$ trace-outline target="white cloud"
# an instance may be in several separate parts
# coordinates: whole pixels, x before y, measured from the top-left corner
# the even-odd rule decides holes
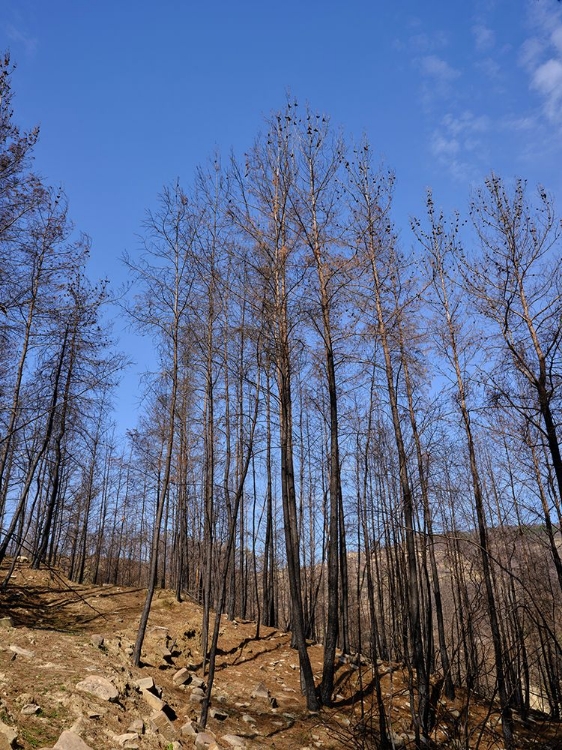
[[[469,134],[482,133],[488,131],[490,127],[489,119],[486,115],[475,116],[471,111],[467,110],[455,117],[448,112],[443,119],[443,124],[449,132],[457,135],[471,133]]]
[[[479,52],[484,52],[490,50],[495,44],[495,34],[493,30],[483,24],[478,24],[472,27],[472,30],[475,40],[476,47]]]
[[[543,113],[549,122],[562,127],[562,17],[560,9],[543,3],[536,3],[536,7],[532,7],[532,17],[536,31],[535,35],[526,40],[521,49],[520,62],[529,75],[529,86],[541,96]]]
[[[459,115],[448,113],[442,118],[438,127],[433,133],[430,143],[430,151],[440,165],[459,181],[470,181],[478,174],[478,164],[487,158],[488,150],[483,140],[484,135],[491,131],[491,124],[488,117],[483,115],[476,116],[470,110],[466,110]]]
[[[562,54],[562,25],[560,25],[552,32],[551,36],[551,40],[553,44],[560,54]]]
[[[7,36],[14,42],[22,45],[27,55],[31,57],[35,54],[37,47],[37,39],[27,34],[19,28],[9,24],[6,29]]]
[[[539,125],[536,117],[531,115],[532,116],[507,116],[502,119],[499,124],[505,131],[515,131],[528,133],[531,132],[536,132]]]
[[[559,121],[562,125],[562,59],[552,58],[536,68],[532,75],[532,86],[542,94],[544,98],[544,108],[547,115],[552,121]]]
[[[539,66],[535,71],[533,77],[533,85],[544,94],[548,96],[558,96],[561,91],[562,81],[562,62],[558,59],[551,59]]]
[[[431,144],[431,151],[433,155],[440,159],[449,159],[449,158],[457,155],[460,149],[460,145],[457,139],[453,138],[448,138],[440,132],[435,132],[432,137]]]
[[[449,83],[458,78],[461,73],[444,60],[435,55],[430,55],[420,58],[420,66],[422,74],[428,77],[436,79],[439,83]]]

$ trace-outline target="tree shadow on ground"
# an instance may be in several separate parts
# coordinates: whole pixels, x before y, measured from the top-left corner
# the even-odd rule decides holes
[[[123,591],[116,587],[114,591],[110,588],[100,593],[99,587],[84,587],[69,583],[58,573],[51,571],[49,585],[36,584],[27,579],[21,584],[13,578],[4,589],[0,588],[0,617],[10,617],[14,627],[70,632],[79,630],[97,619],[108,620],[108,613],[112,618],[122,613],[139,608],[135,605],[120,607],[112,604],[110,613],[102,611],[91,600],[111,598],[112,602],[117,601],[120,596],[134,594],[142,589]],[[28,566],[23,570],[31,572]],[[104,602],[104,609],[108,606]]]

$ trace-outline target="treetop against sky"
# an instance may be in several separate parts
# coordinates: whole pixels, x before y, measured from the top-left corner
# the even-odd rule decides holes
[[[554,0],[477,0],[471,3],[354,0],[344,4],[330,0],[270,4],[252,0],[240,3],[220,1],[203,4],[167,0],[157,4],[149,0],[87,3],[73,0],[0,0],[0,50],[9,49],[17,68],[13,77],[16,121],[25,127],[41,125],[34,165],[49,184],[62,185],[68,195],[75,226],[92,237],[91,273],[94,278],[108,277],[114,290],[127,279],[120,259],[124,251],[137,252],[144,211],[154,206],[156,193],[178,177],[189,185],[196,168],[218,150],[227,158],[232,148],[239,157],[249,148],[272,111],[283,107],[288,95],[325,113],[353,139],[366,134],[383,162],[396,172],[395,218],[406,249],[414,242],[408,228],[410,215],[423,213],[425,190],[431,185],[436,203],[447,209],[465,210],[472,189],[492,170],[505,177],[524,176],[532,185],[540,181],[556,195],[562,195],[562,5]],[[144,358],[148,348],[123,329],[121,337],[142,371],[151,363]],[[123,394],[123,409],[135,412],[136,373]]]

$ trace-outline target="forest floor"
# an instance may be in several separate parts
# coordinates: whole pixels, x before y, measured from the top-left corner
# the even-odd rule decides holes
[[[0,619],[0,639],[0,725],[12,727],[18,735],[12,746],[26,749],[53,747],[64,730],[72,730],[92,749],[128,747],[143,750],[195,747],[196,736],[183,735],[180,728],[198,720],[200,706],[192,696],[190,685],[179,686],[172,678],[182,666],[202,678],[200,646],[201,606],[189,601],[178,603],[171,591],[157,591],[151,611],[141,668],[132,666],[131,652],[146,591],[114,586],[77,585],[69,582],[59,571],[35,570],[20,562],[6,590],[0,592]],[[222,623],[212,705],[220,712],[207,723],[218,748],[237,746],[252,749],[300,750],[378,747],[367,728],[377,725],[371,669],[337,661],[335,706],[317,713],[308,712],[300,691],[297,653],[290,648],[290,634],[262,626],[258,640],[255,622],[228,621],[225,616]],[[434,739],[436,747],[498,749],[503,747],[497,707],[473,698],[467,712],[465,691],[459,690],[455,701],[438,700]],[[414,747],[406,672],[399,664],[379,664],[382,690],[391,722],[394,747]],[[562,725],[534,712],[526,724],[515,716],[517,748],[562,748]],[[151,676],[172,720],[158,731],[149,719],[155,708],[139,688],[138,681]],[[77,689],[77,684],[93,674],[105,678],[118,690],[118,698],[108,702]],[[320,676],[323,652],[321,645],[310,645],[310,655],[316,678]],[[0,731],[0,750],[9,746]],[[5,577],[6,565],[0,567],[0,582]]]

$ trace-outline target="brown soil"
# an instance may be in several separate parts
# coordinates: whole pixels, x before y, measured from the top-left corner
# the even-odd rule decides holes
[[[14,627],[0,627],[0,720],[17,728],[19,746],[25,749],[52,747],[63,730],[72,728],[93,748],[118,748],[117,736],[124,733],[135,719],[142,718],[148,727],[137,743],[141,750],[169,747],[169,740],[148,730],[151,710],[136,688],[136,681],[151,675],[176,717],[172,724],[179,729],[188,718],[197,721],[200,709],[189,700],[190,687],[177,687],[171,677],[184,665],[201,677],[200,629],[201,608],[190,601],[178,603],[171,592],[161,591],[155,596],[145,643],[142,669],[133,668],[130,655],[145,595],[145,590],[72,584],[58,571],[35,571],[22,562],[5,591],[0,593],[0,617],[10,617]],[[263,627],[257,640],[255,622],[231,622],[223,618],[212,705],[228,713],[226,720],[210,719],[207,727],[216,735],[218,747],[229,747],[221,738],[230,733],[244,738],[249,749],[272,748],[279,750],[359,748],[376,748],[368,728],[379,723],[372,708],[373,694],[372,671],[367,667],[360,670],[349,664],[339,664],[336,677],[337,700],[334,707],[310,715],[300,692],[297,653],[290,648],[290,634]],[[473,698],[466,719],[466,694],[460,690],[455,702],[438,701],[434,741],[439,747],[491,749],[503,747],[497,708]],[[382,684],[396,747],[414,747],[406,672],[398,665],[381,664]],[[526,726],[516,717],[517,747],[562,748],[562,726],[535,712]],[[75,685],[89,675],[100,675],[109,679],[119,691],[119,703],[106,703],[77,690]],[[323,647],[311,644],[310,654],[316,677],[320,677]],[[274,709],[267,700],[251,697],[258,684],[263,683],[278,704]],[[22,714],[23,705],[38,704],[40,711],[34,715]],[[194,747],[192,738],[180,737],[181,747]],[[95,646],[95,635],[104,637],[104,647]],[[456,744],[461,736],[468,737],[468,743]],[[17,653],[17,647],[33,654]],[[0,581],[7,569],[0,569]]]

